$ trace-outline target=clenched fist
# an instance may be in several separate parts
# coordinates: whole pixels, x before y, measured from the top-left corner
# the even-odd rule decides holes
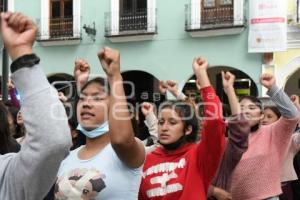
[[[24,15],[20,13],[16,13],[8,12],[6,13],[2,13],[1,16],[1,31],[4,44],[7,49],[12,60],[14,60],[24,55],[33,53],[32,52],[32,47],[34,43],[36,36],[37,28],[35,24],[29,18]]]
[[[206,71],[208,67],[208,63],[204,58],[200,57],[195,57],[197,58],[194,58],[192,66],[193,66],[194,74],[197,76],[195,77],[199,77],[196,75],[198,75],[200,71],[204,70]]]
[[[235,79],[235,76],[231,73],[229,71],[225,72],[224,71],[220,72],[222,73],[222,82],[225,93],[227,90],[228,89],[232,87],[233,87]]]
[[[152,104],[147,102],[143,102],[142,105],[141,110],[143,114],[145,117],[149,115],[149,114],[154,112],[154,109]]]
[[[268,90],[272,88],[276,83],[275,77],[273,75],[269,74],[262,74],[260,81],[262,85],[268,89]]]
[[[76,81],[76,83],[79,83],[81,87],[82,86],[88,81],[88,80],[90,72],[90,65],[83,59],[77,59],[75,62],[74,73],[74,77]]]
[[[120,54],[118,50],[112,49],[108,47],[104,47],[98,54],[98,57],[102,66],[102,67],[106,74],[108,78],[109,79],[110,79],[116,76],[120,76]]]

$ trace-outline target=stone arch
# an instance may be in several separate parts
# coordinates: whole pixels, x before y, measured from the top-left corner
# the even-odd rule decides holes
[[[239,69],[227,66],[213,66],[208,69],[208,75],[210,79],[211,83],[220,99],[223,102],[224,106],[224,113],[225,115],[229,115],[230,113],[228,105],[228,100],[226,95],[223,90],[222,83],[221,71],[229,71],[235,75],[236,79],[235,86],[236,92],[238,96],[250,95],[255,96],[257,97],[259,93],[258,88],[256,84],[252,78],[247,74]],[[196,102],[201,100],[199,93],[196,87],[196,79],[195,75],[191,75],[184,85],[182,85],[182,89],[183,93],[193,99],[195,99]]]

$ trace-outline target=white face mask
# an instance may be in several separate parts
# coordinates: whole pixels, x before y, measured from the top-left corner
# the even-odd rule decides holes
[[[89,131],[88,131],[85,129],[79,124],[78,123],[77,130],[78,130],[82,132],[85,136],[92,139],[93,138],[99,137],[99,136],[103,135],[109,131],[109,126],[108,121],[103,122],[100,126],[93,130]]]

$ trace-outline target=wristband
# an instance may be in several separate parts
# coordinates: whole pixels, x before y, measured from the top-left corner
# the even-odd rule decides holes
[[[27,67],[29,68],[32,67],[40,62],[40,58],[35,55],[36,54],[26,54],[28,55],[24,55],[18,58],[12,63],[10,68],[12,73],[13,73],[18,70],[22,68]]]

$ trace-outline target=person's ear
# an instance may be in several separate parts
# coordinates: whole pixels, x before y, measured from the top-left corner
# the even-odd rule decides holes
[[[190,135],[192,132],[192,127],[193,126],[189,125],[185,128],[185,135]]]

